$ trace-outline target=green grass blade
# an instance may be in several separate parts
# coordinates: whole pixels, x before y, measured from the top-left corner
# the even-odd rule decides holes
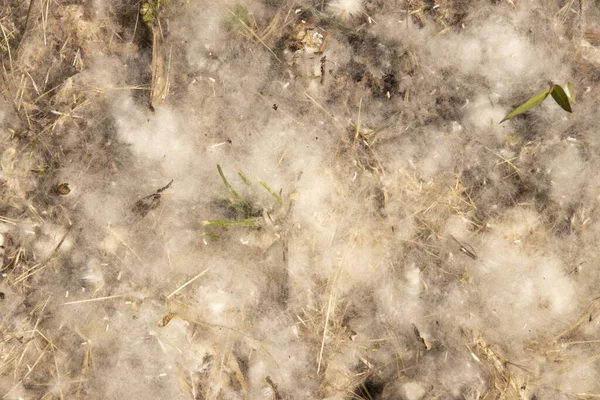
[[[239,169],[237,170],[238,174],[245,184],[249,186],[252,186],[252,184],[251,182],[243,172],[241,169]]]
[[[262,218],[249,218],[251,219],[229,220],[209,220],[203,221],[203,226],[222,227],[261,227]]]
[[[266,183],[259,179],[260,184],[277,200],[279,204],[283,204],[283,201],[281,195],[273,191]]]
[[[242,204],[242,205],[236,203],[232,203],[228,205],[237,212],[243,215],[247,215],[249,211],[249,208],[246,206]]]
[[[245,200],[237,193],[229,183],[226,178],[222,170],[221,166],[217,163],[217,168],[220,175],[224,184],[227,188],[233,197],[244,206],[248,206]]]
[[[569,101],[569,99],[563,88],[559,85],[554,85],[552,89],[551,94],[553,98],[559,105],[562,108],[566,111],[572,113],[572,110]]]
[[[532,97],[524,103],[511,112],[500,121],[500,123],[519,115],[524,113],[532,108],[537,106],[542,103],[553,90],[555,88],[551,88]]]

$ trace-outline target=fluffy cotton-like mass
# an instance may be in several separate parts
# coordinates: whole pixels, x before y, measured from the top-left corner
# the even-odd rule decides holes
[[[142,2],[111,0],[82,2],[6,2],[0,14],[0,60],[2,67],[0,110],[0,397],[8,399],[405,399],[588,399],[600,393],[597,362],[600,301],[597,294],[600,191],[595,175],[600,164],[597,109],[599,66],[598,2],[486,1],[332,1]],[[523,114],[498,124],[514,108],[556,83],[567,90],[572,113],[565,112],[551,97]]]
[[[328,5],[328,7],[334,15],[338,17],[343,19],[347,19],[351,17],[359,15],[363,10],[363,0],[332,0]]]

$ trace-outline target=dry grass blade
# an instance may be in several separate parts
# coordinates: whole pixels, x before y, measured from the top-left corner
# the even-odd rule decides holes
[[[190,284],[192,283],[199,278],[203,276],[208,272],[209,272],[211,268],[209,267],[204,270],[188,281],[175,290],[165,298],[170,299]]]
[[[232,10],[228,6],[223,5],[224,8],[244,27],[247,32],[251,35],[269,51],[279,63],[282,63],[281,59],[275,53],[264,41],[255,31],[255,30],[251,28]]]
[[[108,296],[102,297],[83,300],[73,301],[69,302],[61,303],[62,306],[79,304],[96,302],[101,301],[113,299],[120,298],[124,297],[124,295],[114,295],[112,296]]]
[[[9,60],[10,70],[12,71],[14,68],[10,42],[6,32],[6,29],[2,23],[0,23],[0,30],[2,33],[5,43],[6,50],[8,54]],[[0,49],[1,51],[1,46]]]

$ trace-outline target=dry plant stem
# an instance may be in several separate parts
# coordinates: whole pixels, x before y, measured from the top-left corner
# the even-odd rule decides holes
[[[153,108],[161,104],[166,100],[168,93],[168,67],[165,69],[165,57],[163,47],[163,37],[159,19],[157,17],[156,22],[151,24],[151,28],[153,41],[152,56],[152,78],[150,98],[150,106]]]

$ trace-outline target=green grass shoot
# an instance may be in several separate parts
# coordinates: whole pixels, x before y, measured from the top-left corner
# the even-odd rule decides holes
[[[500,123],[522,114],[539,105],[550,95],[562,109],[568,112],[572,112],[570,104],[569,97],[561,86],[555,84],[549,89],[535,95],[529,99],[524,103],[516,108],[502,119]],[[574,88],[572,84],[568,84],[567,89],[568,87],[569,92],[574,94]],[[573,91],[571,92],[571,87]]]
[[[226,187],[234,198],[236,200],[240,203],[246,208],[248,207],[248,203],[244,200],[244,198],[237,193],[229,183],[226,178],[222,170],[221,166],[217,163],[217,168],[223,182]]]

